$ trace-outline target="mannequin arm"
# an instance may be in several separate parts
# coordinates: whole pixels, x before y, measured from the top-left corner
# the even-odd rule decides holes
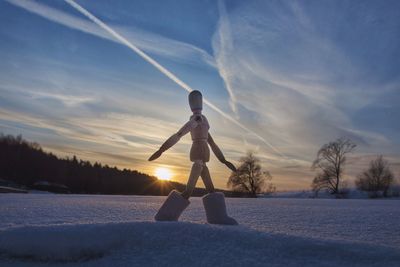
[[[170,148],[174,145],[179,141],[181,137],[185,135],[197,126],[199,124],[193,119],[192,119],[186,123],[178,132],[174,134],[165,141],[159,149],[147,160],[152,161],[156,159],[161,156],[162,153]]]
[[[236,172],[237,171],[234,165],[230,162],[226,160],[222,152],[215,142],[210,134],[208,134],[208,140],[207,140],[214,154],[215,154],[219,161],[226,165],[226,166],[234,172]]]

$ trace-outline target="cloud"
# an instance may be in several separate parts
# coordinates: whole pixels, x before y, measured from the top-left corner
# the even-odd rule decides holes
[[[230,24],[229,19],[227,15],[225,5],[223,1],[219,0],[218,5],[220,17],[217,27],[217,31],[214,36],[212,42],[213,43],[214,55],[220,76],[224,80],[225,86],[230,98],[230,104],[231,108],[236,115],[238,115],[237,111],[236,102],[237,102],[236,97],[232,88],[233,85],[231,81],[234,78],[228,68],[224,67],[228,64],[226,63],[227,54],[232,52],[234,48],[232,42]]]
[[[133,25],[129,25],[129,27],[114,25],[111,23],[110,25],[119,32],[127,39],[144,51],[158,55],[170,59],[197,65],[199,61],[205,63],[209,66],[214,68],[215,64],[213,57],[203,50],[193,45],[175,40],[150,32],[145,31],[138,28]],[[119,43],[121,42],[114,38],[95,24],[89,21],[37,2],[29,0],[5,0],[8,2],[51,21],[82,32],[107,40]]]
[[[370,65],[357,58],[358,51],[351,55],[356,48],[351,47],[353,40],[349,37],[342,39],[335,39],[335,35],[345,32],[359,36],[366,34],[372,39],[378,35],[388,43],[397,42],[392,35],[369,30],[375,28],[364,21],[372,17],[378,18],[386,15],[371,7],[362,9],[364,13],[352,28],[329,14],[349,15],[340,6],[333,4],[327,7],[315,3],[311,6],[306,3],[290,2],[257,1],[236,4],[220,1],[220,17],[213,40],[213,48],[219,73],[224,82],[232,105],[232,109],[245,125],[254,130],[284,153],[289,160],[269,158],[270,151],[255,145],[258,141],[245,138],[245,143],[253,144],[263,162],[277,176],[275,182],[307,187],[314,174],[309,168],[316,152],[322,144],[343,136],[350,138],[357,144],[356,154],[363,155],[372,151],[391,154],[398,143],[379,129],[371,127],[360,128],[353,114],[363,109],[386,104],[393,110],[393,105],[379,100],[384,96],[395,97],[394,88],[399,88],[398,78],[384,80],[385,72],[369,72]],[[370,56],[379,62],[375,49],[381,49],[380,53],[384,58],[386,53],[392,53],[379,46],[366,46],[362,48],[366,57]],[[350,177],[354,177],[365,165],[365,161],[358,161],[351,166]],[[394,29],[394,25],[389,16],[386,24]],[[333,23],[322,30],[319,25],[326,23]]]
[[[33,98],[42,99],[40,98],[49,99],[53,99],[57,100],[61,102],[66,106],[68,107],[72,107],[83,104],[88,103],[95,102],[95,99],[90,97],[86,97],[71,95],[58,94],[50,93],[37,92],[33,92]]]
[[[283,3],[270,2],[266,3],[261,1],[254,4],[245,4],[227,9],[220,3],[220,20],[213,41],[214,54],[219,72],[224,81],[232,102],[236,106],[232,109],[244,120],[252,121],[245,114],[254,114],[257,119],[251,127],[259,127],[265,137],[285,153],[305,159],[309,158],[304,148],[308,146],[312,150],[331,139],[343,136],[352,136],[363,144],[382,144],[389,141],[381,134],[375,133],[373,129],[365,130],[356,129],[351,117],[351,112],[369,104],[384,92],[377,90],[369,84],[369,77],[364,77],[362,84],[359,79],[364,72],[363,66],[356,64],[343,49],[343,44],[324,35],[318,28],[318,19],[313,13],[309,13],[304,6],[293,2]],[[344,24],[337,27],[346,27]]]

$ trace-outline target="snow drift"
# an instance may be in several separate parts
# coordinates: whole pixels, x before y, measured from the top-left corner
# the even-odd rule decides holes
[[[15,266],[21,267],[44,266],[159,266],[399,266],[400,258],[400,223],[400,205],[398,200],[354,200],[265,198],[255,199],[226,199],[228,211],[239,222],[240,226],[219,226],[206,224],[206,215],[200,198],[191,198],[191,203],[182,215],[181,222],[153,222],[154,215],[164,201],[166,197],[135,196],[25,194],[0,194],[0,267]]]
[[[389,247],[343,242],[326,241],[280,234],[271,234],[259,232],[242,226],[220,226],[180,222],[132,222],[128,223],[80,224],[15,227],[0,232],[0,262],[2,266],[13,265],[17,263],[22,266],[31,266],[31,264],[71,265],[94,266],[141,266],[145,265],[156,266],[174,265],[181,266],[230,266],[234,265],[251,266],[300,266],[304,265],[311,266],[398,266],[400,259],[399,251]]]

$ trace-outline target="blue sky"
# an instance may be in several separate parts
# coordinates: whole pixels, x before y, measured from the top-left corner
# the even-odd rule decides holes
[[[391,163],[396,174],[400,176],[400,49],[400,1],[131,1],[81,1],[76,1],[193,88],[200,90],[209,101],[249,130],[243,130],[209,106],[205,106],[204,111],[211,124],[211,133],[227,157],[235,163],[249,150],[256,151],[266,169],[270,170],[278,189],[308,189],[314,173],[309,168],[320,145],[343,136],[350,138],[359,146],[349,159],[346,175],[349,182],[378,154],[383,154]],[[84,159],[140,170],[152,174],[157,167],[163,166],[172,169],[175,180],[185,182],[191,164],[187,156],[191,142],[189,135],[155,162],[146,162],[149,155],[187,120],[190,114],[187,102],[187,92],[105,31],[63,1],[5,0],[0,3],[0,131],[7,134],[22,134],[25,138],[39,142],[47,149],[63,156],[75,154]],[[213,157],[210,164],[214,181],[219,188],[225,188],[229,171]]]

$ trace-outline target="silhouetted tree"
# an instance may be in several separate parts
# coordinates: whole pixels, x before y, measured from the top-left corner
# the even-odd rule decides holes
[[[227,185],[236,191],[248,193],[252,197],[257,197],[257,194],[262,193],[269,194],[275,192],[276,188],[273,184],[267,182],[272,180],[271,174],[267,171],[263,171],[260,164],[260,160],[256,157],[251,152],[245,157],[240,159],[241,164],[236,172],[232,172],[231,176],[229,178]]]
[[[314,161],[312,165],[312,170],[318,169],[321,171],[317,174],[313,180],[312,185],[312,190],[317,193],[322,189],[326,189],[332,194],[338,197],[344,193],[346,189],[345,184],[342,180],[342,176],[344,171],[344,167],[346,160],[346,154],[352,152],[356,146],[353,142],[348,139],[340,138],[335,141],[329,143],[322,146],[318,152],[317,157]]]
[[[394,175],[390,168],[388,161],[384,159],[382,155],[379,155],[378,157],[370,162],[368,169],[359,174],[355,182],[357,187],[361,191],[365,191],[369,193],[370,197],[378,197],[381,191],[383,197],[387,197],[389,189],[393,185],[394,181]]]

